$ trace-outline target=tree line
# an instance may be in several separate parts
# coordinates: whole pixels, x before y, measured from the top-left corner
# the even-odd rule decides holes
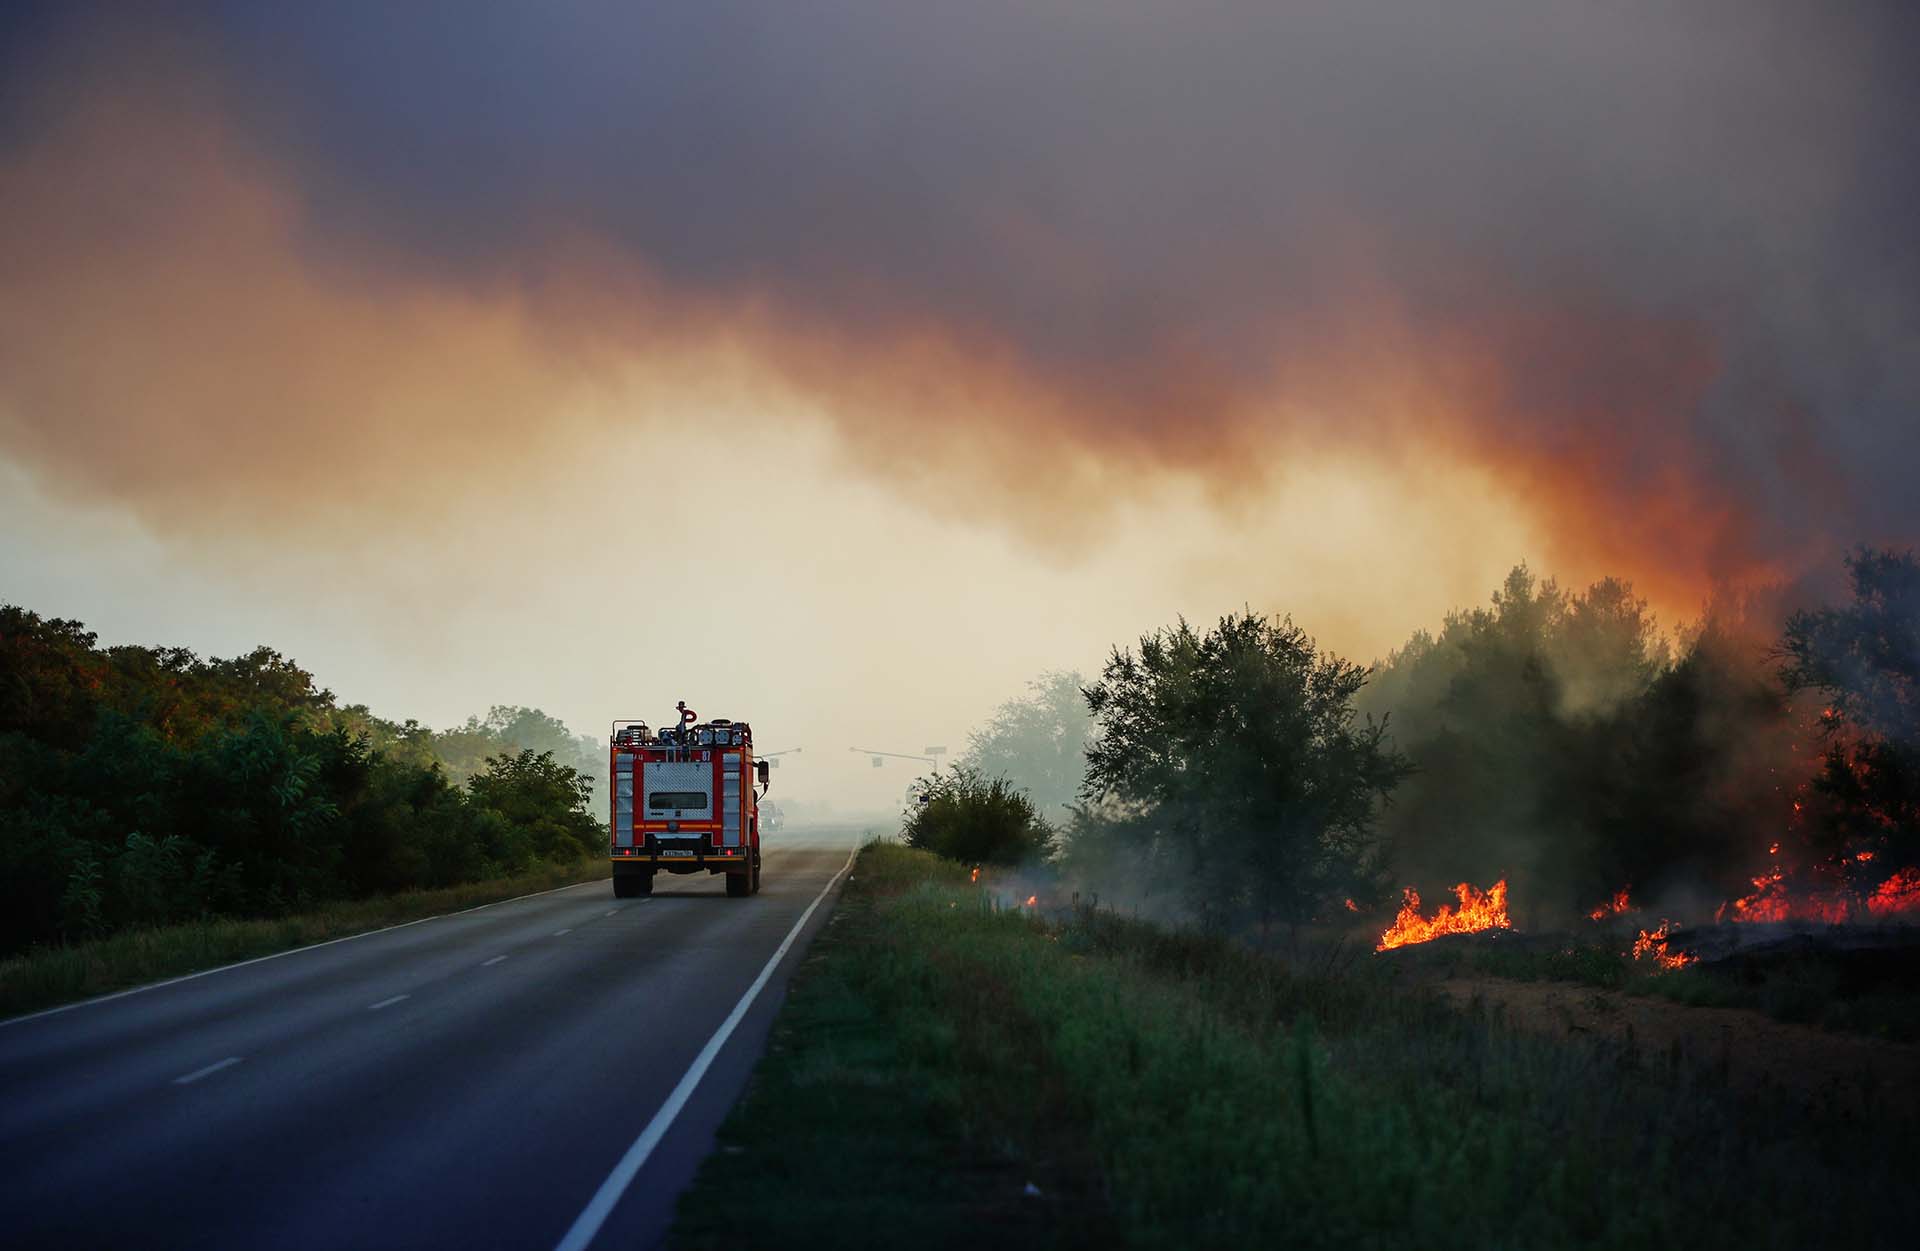
[[[306,671],[268,647],[232,659],[202,658],[183,648],[100,645],[80,622],[50,618],[0,605],[0,954],[40,943],[80,940],[123,928],[221,916],[273,917],[339,899],[485,880],[598,853],[604,830],[590,806],[601,770],[596,744],[535,709],[499,707],[448,732],[382,720],[362,706],[343,706]]]
[[[1699,622],[1664,633],[1629,583],[1611,577],[1575,591],[1516,567],[1485,606],[1457,612],[1369,668],[1324,651],[1294,621],[1241,612],[1204,631],[1183,621],[1113,651],[1095,680],[1049,673],[977,731],[942,797],[947,808],[998,778],[1033,797],[1032,816],[1048,827],[1002,843],[1008,847],[1051,847],[1078,878],[1132,894],[1176,892],[1188,913],[1221,925],[1301,924],[1388,905],[1405,884],[1436,895],[1456,881],[1512,880],[1522,925],[1564,924],[1628,887],[1641,902],[1697,912],[1744,893],[1771,872],[1789,889],[1860,897],[1920,864],[1920,567],[1912,553],[1863,549],[1846,558],[1851,602],[1796,611],[1769,630],[1736,603],[1713,604]],[[910,839],[934,828],[916,813]]]

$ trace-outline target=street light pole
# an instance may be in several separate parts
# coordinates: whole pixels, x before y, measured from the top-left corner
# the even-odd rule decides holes
[[[849,750],[857,754],[864,754],[874,758],[874,767],[881,767],[883,763],[882,758],[894,758],[924,761],[929,764],[937,771],[940,763],[934,754],[927,755],[890,752],[850,747]]]

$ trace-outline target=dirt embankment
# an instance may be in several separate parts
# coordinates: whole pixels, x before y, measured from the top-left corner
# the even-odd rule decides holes
[[[1437,985],[1456,1002],[1481,1001],[1519,1028],[1562,1037],[1584,1034],[1618,1040],[1635,1048],[1646,1062],[1695,1063],[1722,1075],[1729,1085],[1765,1094],[1784,1095],[1817,1111],[1849,1115],[1873,1108],[1920,1116],[1920,1046],[1829,1032],[1816,1027],[1779,1022],[1753,1010],[1693,1006],[1560,982],[1526,982],[1484,977],[1449,977]]]

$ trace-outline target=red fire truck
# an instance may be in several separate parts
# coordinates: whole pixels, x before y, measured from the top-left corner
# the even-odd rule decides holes
[[[725,874],[728,896],[747,897],[760,889],[761,851],[758,803],[769,783],[768,763],[754,760],[751,729],[746,723],[717,718],[704,723],[681,701],[677,724],[655,731],[640,721],[615,721],[610,741],[611,841],[610,851],[614,895],[623,898],[651,895],[656,872]]]

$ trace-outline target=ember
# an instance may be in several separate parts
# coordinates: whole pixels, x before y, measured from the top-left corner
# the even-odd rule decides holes
[[[1427,941],[1446,934],[1470,933],[1495,928],[1511,929],[1506,905],[1507,883],[1503,878],[1484,893],[1465,882],[1453,887],[1459,906],[1443,905],[1431,919],[1420,915],[1420,898],[1413,888],[1405,889],[1403,906],[1393,925],[1382,934],[1376,952]]]

